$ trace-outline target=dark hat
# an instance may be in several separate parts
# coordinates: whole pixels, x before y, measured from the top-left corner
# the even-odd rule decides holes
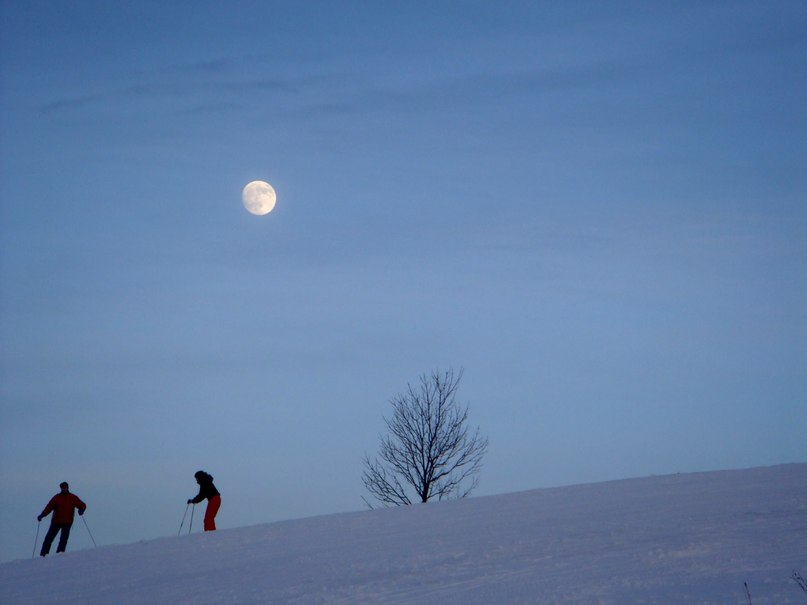
[[[204,475],[208,474],[201,470],[198,470],[194,475],[194,477],[198,478],[201,477],[206,476]]]
[[[69,486],[67,482],[61,482],[59,486],[64,489],[65,488],[69,488]]]

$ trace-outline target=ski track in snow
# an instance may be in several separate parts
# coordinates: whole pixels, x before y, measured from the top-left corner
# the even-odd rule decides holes
[[[678,605],[683,604],[746,605],[742,582],[748,582],[754,605],[807,604],[807,596],[790,577],[795,568],[807,575],[807,463],[764,468],[653,477],[549,489],[384,510],[333,515],[96,549],[0,564],[0,599],[1,603],[48,605],[313,604],[377,605],[435,603],[442,605],[537,604],[554,605]]]

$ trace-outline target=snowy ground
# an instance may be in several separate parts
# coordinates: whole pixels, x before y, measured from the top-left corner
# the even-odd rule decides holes
[[[756,469],[655,477],[558,488],[377,511],[333,515],[97,549],[0,564],[0,602],[12,604],[308,604],[372,604],[437,603],[441,605],[542,604],[693,604],[748,605],[743,583],[748,582],[753,605],[807,603],[807,595],[790,576],[798,569],[807,577],[807,463]]]

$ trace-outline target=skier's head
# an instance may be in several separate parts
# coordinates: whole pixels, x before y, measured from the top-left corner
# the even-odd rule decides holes
[[[201,482],[201,481],[206,474],[205,472],[200,470],[196,472],[194,476],[197,481],[197,483]]]
[[[59,488],[63,491],[67,491],[69,488],[69,486],[67,482],[61,482]]]

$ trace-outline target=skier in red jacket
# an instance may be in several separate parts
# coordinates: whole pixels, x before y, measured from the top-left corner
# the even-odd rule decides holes
[[[51,545],[57,534],[61,531],[57,554],[65,551],[74,517],[74,510],[78,509],[80,516],[86,511],[86,504],[75,495],[69,492],[69,486],[67,482],[60,483],[61,492],[52,497],[37,519],[40,521],[53,511],[50,527],[45,537],[40,554],[43,558],[49,553]]]

